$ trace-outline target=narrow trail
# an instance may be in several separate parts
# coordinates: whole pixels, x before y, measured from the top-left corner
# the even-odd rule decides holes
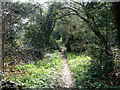
[[[74,85],[73,76],[72,77],[71,72],[67,62],[67,59],[65,53],[66,49],[67,48],[63,47],[62,48],[61,54],[64,66],[62,72],[62,81],[64,86],[62,87],[67,88],[68,88],[72,87],[73,89]]]

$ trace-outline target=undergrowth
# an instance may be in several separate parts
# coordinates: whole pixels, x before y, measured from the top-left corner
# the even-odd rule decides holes
[[[75,87],[80,88],[87,88],[91,89],[96,88],[119,88],[117,87],[108,85],[105,81],[102,81],[98,80],[94,77],[92,76],[95,76],[96,72],[92,71],[94,67],[93,66],[91,62],[92,61],[93,61],[91,57],[83,55],[84,54],[80,54],[70,53],[66,52],[67,57],[68,61],[68,64],[71,70],[72,74],[74,78],[75,83]]]
[[[61,82],[60,78],[61,76],[60,72],[61,72],[63,65],[62,59],[59,52],[57,50],[55,53],[51,54],[49,58],[44,58],[43,60],[39,60],[39,61],[35,63],[31,63],[26,65],[21,65],[23,66],[20,65],[16,67],[16,71],[14,73],[14,77],[9,77],[11,76],[5,77],[8,79],[12,81],[21,85],[23,85],[28,88],[49,88],[60,87],[62,85]]]

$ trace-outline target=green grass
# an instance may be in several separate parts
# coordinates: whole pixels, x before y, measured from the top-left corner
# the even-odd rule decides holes
[[[33,63],[27,65],[21,66],[17,66],[16,70],[18,70],[18,69],[24,71],[25,73],[24,75],[20,74],[18,74],[18,71],[16,71],[16,74],[14,78],[8,78],[11,80],[19,84],[24,85],[29,88],[40,88],[38,87],[47,88],[59,87],[61,86],[61,82],[60,77],[61,77],[60,73],[62,69],[63,65],[62,59],[59,52],[57,50],[56,52],[52,54],[49,58],[45,59],[45,57],[43,60],[39,60],[39,61],[33,64]]]
[[[93,77],[96,73],[92,71],[92,68],[94,68],[91,62],[91,60],[93,61],[91,57],[87,56],[86,56],[82,54],[68,53],[67,51],[66,56],[67,54],[68,64],[70,68],[75,81],[75,86],[78,88],[87,88],[91,89],[96,88],[118,88],[113,86],[108,85],[103,81],[97,81],[95,77]]]

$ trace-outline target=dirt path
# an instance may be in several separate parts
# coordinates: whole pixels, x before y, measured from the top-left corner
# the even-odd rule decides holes
[[[66,57],[65,53],[66,49],[67,48],[63,47],[62,48],[61,54],[64,65],[62,72],[62,81],[64,85],[63,87],[65,88],[74,87],[73,76],[71,74],[70,68],[69,68]]]

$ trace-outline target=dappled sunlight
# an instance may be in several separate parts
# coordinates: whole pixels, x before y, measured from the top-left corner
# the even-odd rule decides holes
[[[59,52],[57,50],[56,52],[52,54],[52,56],[46,59],[37,61],[37,62],[32,63],[25,65],[20,66],[22,65],[20,65],[16,66],[14,74],[14,79],[13,77],[9,77],[10,80],[14,81],[15,83],[19,83],[20,85],[24,85],[25,87],[38,88],[44,87],[47,88],[60,87],[62,85],[61,82],[61,75],[60,73],[63,67],[63,64],[62,59]],[[5,78],[8,78],[8,77],[9,76],[5,76]],[[18,71],[19,69],[19,73]]]
[[[93,77],[94,74],[92,70],[91,72],[92,68],[93,67],[94,67],[92,63],[91,64],[92,59],[91,57],[83,55],[81,52],[81,54],[69,53],[67,52],[66,54],[68,58],[67,57],[68,61],[68,64],[72,72],[72,74],[74,77],[75,82],[75,86],[81,88],[101,88],[108,87],[110,86],[104,83],[104,82],[94,80],[97,79]]]
[[[25,0],[22,2],[19,0],[20,2],[1,2],[2,13],[1,18],[2,24],[1,29],[2,31],[0,41],[2,41],[0,50],[1,52],[0,56],[1,62],[1,67],[0,78],[2,82],[2,86],[0,86],[0,89],[4,90],[9,89],[13,89],[20,88],[18,89],[26,88],[30,89],[35,88],[84,88],[90,89],[103,88],[120,88],[120,26],[120,14],[119,16],[120,3],[109,2],[103,3],[105,2],[87,2],[83,3],[76,0],[70,0],[70,2],[65,1],[59,2],[54,1],[52,2],[48,0],[32,0]],[[34,2],[38,1],[38,3]]]

